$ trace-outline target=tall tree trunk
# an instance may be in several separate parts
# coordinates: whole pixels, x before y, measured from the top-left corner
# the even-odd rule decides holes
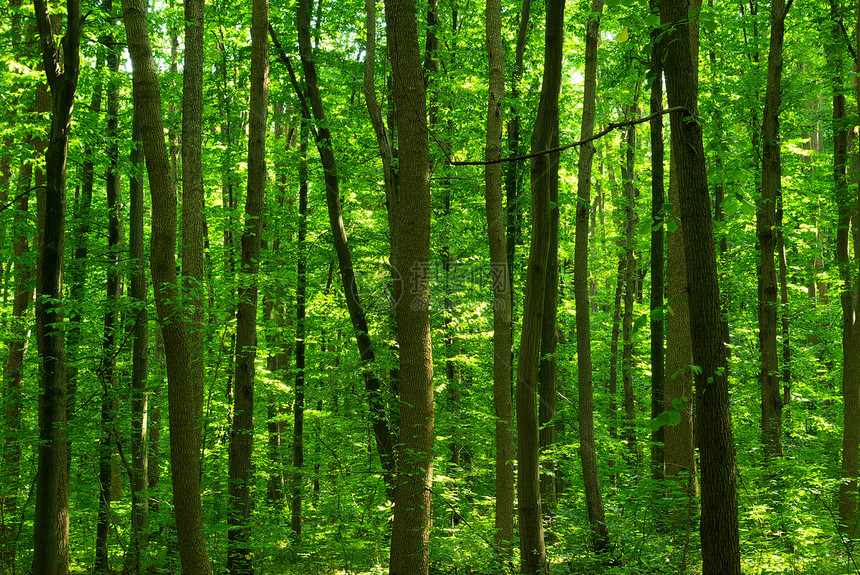
[[[114,48],[107,54],[106,65],[109,76],[107,95],[107,116],[108,166],[105,174],[108,217],[108,237],[106,293],[102,345],[102,355],[99,373],[102,389],[101,421],[102,433],[98,449],[99,457],[99,483],[100,493],[96,537],[97,541],[94,570],[97,574],[106,573],[109,567],[108,543],[111,520],[111,506],[112,492],[116,489],[113,459],[114,446],[117,438],[113,420],[118,404],[115,393],[118,385],[116,373],[116,336],[118,317],[118,302],[120,295],[119,257],[120,229],[119,211],[121,202],[120,191],[118,124],[119,102],[119,85],[118,80],[119,58]],[[106,0],[103,7],[110,16],[113,11],[113,0]],[[113,36],[108,35],[109,42],[113,42]]]
[[[578,414],[580,446],[579,451],[583,471],[587,509],[591,534],[591,544],[595,550],[609,549],[609,538],[598,471],[594,426],[593,370],[591,350],[591,334],[589,297],[588,246],[592,163],[595,149],[591,142],[581,146],[578,166],[575,241],[574,281],[576,320],[578,382]],[[593,0],[586,27],[585,70],[584,76],[583,115],[580,139],[590,138],[593,134],[596,109],[596,79],[600,16],[603,10],[603,0]]]
[[[295,389],[293,433],[293,456],[292,463],[294,474],[291,491],[291,528],[297,541],[301,541],[302,507],[302,490],[304,458],[304,414],[306,330],[307,249],[306,245],[308,176],[307,155],[308,133],[310,118],[303,114],[300,140],[299,163],[299,220],[297,246],[298,250],[296,300],[295,377]]]
[[[857,225],[860,184],[856,193],[850,190],[847,174],[848,154],[848,128],[845,121],[846,116],[843,71],[839,54],[832,56],[833,72],[834,175],[836,198],[838,205],[838,223],[836,241],[836,256],[842,287],[840,297],[843,316],[842,335],[843,369],[842,389],[844,409],[844,423],[842,453],[842,479],[839,491],[839,517],[843,528],[853,537],[858,531],[857,500],[858,478],[858,446],[860,442],[860,341],[860,319],[855,317],[860,306],[860,276],[857,269],[857,240],[851,241],[858,236],[856,228],[851,229],[852,222]],[[836,23],[839,19],[835,3],[831,2],[834,41],[840,35]],[[855,42],[860,46],[860,28]],[[851,257],[852,248],[854,253],[854,262]],[[833,42],[837,47],[842,42]]]
[[[635,426],[635,399],[632,370],[633,362],[633,309],[636,285],[635,233],[637,221],[635,199],[635,155],[636,139],[635,126],[630,126],[627,131],[623,147],[625,159],[622,164],[623,200],[624,209],[623,242],[625,263],[624,268],[624,307],[622,325],[622,381],[624,398],[623,402],[625,422],[622,437],[626,444],[630,461],[638,466],[638,454]],[[625,108],[628,113],[635,116],[637,108],[635,106]]]
[[[14,236],[13,247],[15,262],[13,269],[13,301],[8,352],[2,373],[4,409],[4,428],[6,432],[2,446],[2,489],[0,493],[0,515],[3,519],[0,535],[0,568],[11,571],[15,561],[17,538],[14,518],[18,516],[18,495],[22,456],[22,445],[18,435],[21,431],[23,395],[24,359],[29,341],[30,325],[25,316],[35,293],[30,283],[33,272],[32,265],[26,261],[29,245],[27,236],[19,230]],[[19,168],[16,187],[17,198],[14,214],[16,225],[14,229],[23,230],[21,226],[29,211],[29,194],[25,193],[32,183],[32,162],[23,162]]]
[[[400,430],[389,575],[427,575],[429,567],[430,488],[432,484],[434,425],[433,402],[433,372],[428,293],[429,276],[430,186],[428,130],[426,122],[426,91],[423,81],[413,0],[385,0],[385,10],[389,55],[394,75],[393,97],[399,146],[400,182],[396,208],[395,240],[392,252],[393,265],[404,277],[409,273],[413,280],[409,290],[404,286],[396,307],[397,333],[400,357],[399,387],[400,393]]]
[[[58,47],[45,0],[33,0],[40,41],[40,50],[52,101],[50,138],[46,155],[46,185],[44,195],[44,219],[40,218],[41,227],[37,271],[36,327],[41,366],[41,393],[39,397],[39,416],[40,438],[35,486],[34,551],[33,572],[48,575],[55,575],[62,565],[63,572],[67,568],[64,550],[58,549],[67,526],[68,499],[61,501],[61,492],[68,490],[60,484],[68,481],[66,457],[66,381],[65,358],[62,301],[62,275],[65,243],[66,167],[72,112],[80,69],[79,46],[84,19],[79,0],[67,0],[65,33]]]
[[[762,129],[763,146],[762,159],[762,191],[757,213],[757,236],[760,252],[758,298],[759,347],[760,351],[761,419],[762,441],[765,460],[782,454],[782,401],[777,344],[777,334],[778,288],[774,255],[777,245],[776,212],[778,199],[781,195],[781,167],[779,133],[779,117],[781,102],[781,82],[783,67],[782,51],[786,16],[793,0],[774,0],[771,5],[771,29],[768,62],[768,75]]]
[[[228,569],[232,575],[249,575],[254,572],[250,546],[251,482],[251,475],[254,428],[254,392],[255,362],[257,354],[257,288],[267,173],[266,146],[268,107],[269,52],[267,32],[269,13],[268,0],[254,0],[252,7],[251,38],[251,55],[248,151],[248,179],[241,248],[239,295],[237,306],[233,420],[229,457],[229,491],[231,512],[228,517]]]
[[[313,118],[317,124],[314,134],[321,161],[323,165],[328,215],[344,293],[363,368],[363,375],[370,412],[371,423],[386,483],[387,496],[393,501],[394,443],[385,408],[381,382],[374,372],[375,354],[367,323],[365,310],[361,302],[352,261],[352,257],[342,217],[337,167],[331,144],[332,140],[321,95],[317,72],[310,41],[310,26],[309,1],[299,2],[298,30],[300,53]],[[283,61],[289,62],[273,35],[273,40]],[[302,107],[308,104],[303,101]]]
[[[148,487],[147,483],[148,451],[147,439],[148,429],[148,368],[149,344],[148,329],[146,259],[144,245],[144,203],[142,179],[139,174],[144,162],[140,130],[139,108],[135,106],[133,114],[132,149],[130,157],[131,173],[129,188],[130,205],[129,246],[132,269],[131,274],[129,295],[135,306],[131,314],[134,322],[132,330],[131,429],[131,445],[132,468],[131,486],[132,504],[131,514],[130,571],[132,575],[141,575],[143,565],[147,564],[148,528]]]
[[[665,361],[664,349],[665,327],[664,296],[665,292],[664,243],[665,238],[663,205],[665,200],[663,122],[662,115],[656,115],[650,122],[652,225],[650,254],[651,260],[651,289],[650,312],[651,345],[650,352],[651,376],[651,418],[656,418],[663,410],[664,399]],[[652,115],[659,112],[663,105],[663,70],[662,66],[663,50],[660,40],[661,34],[659,27],[655,25],[650,32],[652,45],[651,58],[651,69],[652,79],[649,104],[649,110]],[[664,428],[661,427],[651,433],[651,474],[653,479],[658,480],[663,479],[665,454],[664,445]],[[659,12],[658,0],[650,0],[649,4],[652,12]]]
[[[531,0],[523,0],[518,16],[519,20],[515,50],[515,63],[511,75],[510,102],[511,100],[510,117],[507,124],[507,148],[511,157],[521,154],[520,145],[521,110],[517,107],[520,97],[520,83],[523,75],[525,47],[528,35],[531,7]],[[507,263],[509,271],[510,293],[514,294],[514,269],[516,245],[521,242],[521,206],[518,198],[522,183],[524,171],[522,161],[506,162],[505,181],[504,185],[506,198],[505,215],[505,224]],[[512,380],[515,366],[515,355],[512,347],[510,357],[511,380]],[[511,304],[511,316],[513,324],[515,299],[512,295]]]
[[[502,192],[503,176],[501,164],[492,164],[485,167],[485,202],[487,217],[487,226],[494,297],[493,304],[493,398],[496,421],[495,426],[495,542],[501,564],[509,565],[513,557],[515,482],[514,468],[515,446],[513,431],[513,409],[511,392],[512,296],[505,235],[505,217]],[[501,158],[503,120],[504,78],[504,53],[501,29],[501,0],[486,0],[486,32],[489,72],[485,159],[491,161]]]
[[[122,0],[123,17],[133,68],[133,82],[136,88],[135,105],[140,108],[141,132],[152,199],[151,270],[157,311],[166,353],[174,504],[182,570],[185,575],[211,575],[203,525],[200,482],[200,420],[202,413],[202,383],[197,376],[203,367],[200,346],[190,341],[192,331],[200,332],[199,311],[189,314],[183,310],[177,288],[176,251],[177,204],[176,189],[165,139],[159,84],[148,33],[145,3],[141,0]],[[186,34],[186,50],[194,53],[196,41],[202,57],[202,11],[196,12],[190,2],[185,8],[193,10],[185,17],[189,24]],[[195,241],[192,229],[182,235],[184,243],[202,246],[202,224]],[[191,274],[193,263],[202,264],[202,255],[189,253],[183,259]],[[194,182],[185,181],[184,197],[187,202],[194,193]],[[194,66],[186,65],[186,80],[193,84]],[[183,121],[193,122],[193,103],[186,101],[189,110]],[[189,130],[188,138],[182,141],[187,146],[192,146],[194,141],[193,130]],[[193,163],[193,154],[190,149],[182,162]],[[190,213],[184,226],[191,226],[194,219]],[[186,99],[192,101],[192,85]]]
[[[537,396],[539,386],[538,375],[544,314],[545,285],[548,273],[548,255],[550,250],[552,218],[551,212],[552,156],[545,153],[531,159],[532,217],[532,228],[524,302],[522,331],[518,358],[516,396],[518,446],[518,475],[517,488],[520,543],[520,573],[531,574],[543,572],[546,561],[539,473],[539,426]],[[564,0],[555,0],[547,3],[544,64],[544,74],[540,100],[531,141],[532,153],[549,150],[557,130],[558,100],[561,83],[564,29]]]
[[[691,41],[688,4],[685,0],[661,2],[661,23],[670,27],[665,64],[669,107],[682,106],[687,110],[671,114],[671,142],[676,160],[682,222],[685,234],[684,252],[690,298],[693,362],[701,368],[695,379],[699,445],[701,450],[702,484],[701,539],[704,575],[740,575],[740,564],[735,454],[732,434],[725,346],[721,336],[721,318],[715,249],[701,125],[697,120],[697,92],[694,47]]]
[[[543,513],[550,525],[550,515],[556,507],[556,471],[555,456],[553,452],[556,440],[556,431],[555,427],[557,386],[557,361],[555,356],[558,342],[557,312],[559,291],[559,271],[558,252],[560,211],[558,205],[559,175],[559,153],[549,154],[550,165],[549,182],[550,200],[550,232],[547,259],[543,303],[543,320],[541,330],[540,362],[538,369],[539,401],[538,415],[539,423],[539,446],[543,470],[540,476],[540,487]],[[555,148],[559,146],[559,121],[556,107],[553,123],[553,134],[550,145]]]

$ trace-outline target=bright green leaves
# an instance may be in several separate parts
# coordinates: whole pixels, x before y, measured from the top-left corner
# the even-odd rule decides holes
[[[690,399],[683,395],[680,397],[672,399],[672,407],[651,420],[649,427],[653,432],[666,425],[677,426],[681,420],[681,413],[687,410]]]

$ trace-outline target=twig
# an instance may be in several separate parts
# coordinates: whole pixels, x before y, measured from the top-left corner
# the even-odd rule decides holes
[[[591,142],[604,136],[616,129],[640,124],[648,122],[653,118],[674,112],[684,111],[690,113],[685,106],[677,106],[662,110],[641,118],[620,122],[610,123],[607,128],[588,138],[558,147],[545,150],[524,155],[509,157],[486,161],[459,161],[449,160],[449,164],[453,166],[484,166],[507,162],[514,162],[529,159],[547,154],[559,152]]]

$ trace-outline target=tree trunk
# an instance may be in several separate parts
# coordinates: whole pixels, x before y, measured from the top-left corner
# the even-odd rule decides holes
[[[311,119],[303,114],[300,139],[299,192],[298,258],[297,267],[296,310],[295,369],[296,367],[293,433],[293,455],[292,464],[294,471],[291,493],[291,528],[297,541],[301,541],[303,467],[304,463],[304,407],[306,332],[305,314],[307,275],[307,249],[306,245],[308,177],[307,154],[308,126]]]
[[[35,13],[40,39],[40,50],[51,95],[52,107],[50,136],[46,157],[46,183],[43,196],[44,219],[40,218],[40,241],[37,268],[36,326],[41,368],[41,391],[38,403],[40,438],[35,486],[34,550],[33,573],[52,575],[67,569],[65,550],[68,511],[67,490],[68,477],[66,458],[66,380],[64,338],[62,306],[62,277],[65,244],[66,166],[72,112],[80,69],[79,45],[84,20],[79,0],[69,0],[67,4],[66,27],[61,47],[56,44],[46,3],[42,0],[34,0]]]
[[[547,259],[543,303],[543,316],[541,336],[540,361],[538,371],[539,399],[539,446],[543,471],[540,476],[540,487],[543,512],[547,521],[547,525],[551,525],[551,514],[556,506],[556,471],[555,456],[553,452],[556,440],[556,431],[555,427],[557,386],[557,361],[555,356],[558,342],[557,310],[559,291],[559,273],[558,252],[560,211],[558,205],[559,175],[559,153],[549,154],[550,165],[549,182],[550,200],[550,232]],[[550,147],[559,147],[559,121],[556,107],[553,123],[554,127]]]
[[[844,82],[840,55],[835,55],[832,62],[836,64],[833,79],[834,175],[836,198],[838,205],[838,223],[836,241],[836,258],[839,269],[842,286],[840,297],[843,316],[842,334],[843,366],[842,390],[844,407],[844,423],[842,453],[842,479],[839,491],[839,515],[841,526],[853,537],[858,531],[857,505],[858,449],[860,442],[860,340],[860,321],[855,317],[860,306],[860,276],[857,271],[857,229],[851,229],[852,220],[857,226],[859,190],[851,192],[847,175],[848,151],[848,128],[846,124],[845,95],[842,89]],[[835,4],[831,3],[832,21],[837,21]],[[860,46],[860,28],[855,42]],[[834,40],[839,33],[834,25]],[[851,257],[852,248],[854,253],[854,262]],[[860,86],[856,91],[860,96]]]
[[[598,551],[607,550],[610,545],[598,471],[594,424],[593,369],[592,365],[588,259],[589,214],[592,164],[595,149],[591,142],[581,146],[578,166],[575,243],[574,283],[576,314],[578,385],[579,406],[578,413],[580,447],[579,451],[584,477],[586,503],[590,526],[592,547]],[[587,20],[583,104],[583,115],[580,139],[590,138],[593,134],[596,105],[596,78],[600,15],[603,10],[603,0],[593,0],[590,16]]]
[[[231,575],[249,575],[254,572],[250,546],[251,482],[251,475],[254,428],[254,392],[255,362],[257,354],[257,325],[258,278],[265,193],[267,177],[266,148],[268,105],[269,52],[267,32],[269,13],[268,0],[254,0],[252,8],[251,37],[251,55],[248,150],[248,180],[241,248],[239,296],[237,305],[233,421],[229,457],[229,489],[230,503],[227,568]]]
[[[397,333],[400,356],[399,388],[400,392],[400,436],[389,571],[390,575],[427,575],[429,566],[430,489],[432,485],[434,425],[433,402],[433,372],[428,293],[429,275],[430,185],[428,131],[426,120],[426,97],[416,27],[414,2],[410,0],[386,0],[385,9],[389,54],[394,75],[393,92],[399,148],[400,180],[392,258],[395,269],[404,277],[409,273],[412,280],[410,290],[404,285],[396,305]]]
[[[4,428],[6,432],[2,446],[2,489],[0,493],[0,515],[3,519],[0,535],[0,568],[11,571],[15,561],[17,538],[14,518],[18,517],[18,492],[20,485],[22,446],[19,436],[22,420],[24,361],[29,341],[30,323],[25,317],[34,294],[30,281],[33,272],[32,265],[25,261],[29,248],[28,237],[19,231],[14,237],[13,244],[15,259],[13,270],[13,302],[8,353],[2,374],[4,409]],[[32,178],[32,162],[23,162],[19,169],[16,188],[18,199],[14,204],[15,229],[20,230],[29,210],[29,194],[25,193],[30,187]]]
[[[485,200],[494,298],[493,303],[493,398],[496,421],[495,426],[496,457],[495,462],[495,542],[501,564],[509,565],[513,558],[515,482],[514,470],[515,446],[513,431],[513,409],[511,393],[512,299],[505,235],[505,217],[502,192],[503,179],[502,166],[497,163],[485,167]],[[486,0],[486,34],[489,68],[487,120],[487,134],[484,159],[491,161],[501,158],[503,118],[504,78],[504,53],[501,29],[501,0]]]
[[[139,108],[135,107],[134,111],[132,133],[132,149],[130,159],[132,170],[129,186],[130,206],[129,244],[132,269],[129,296],[136,303],[131,314],[134,322],[132,330],[132,369],[131,392],[132,429],[131,440],[132,472],[131,483],[132,505],[130,557],[132,575],[142,575],[142,566],[146,564],[148,540],[148,486],[147,482],[148,452],[147,438],[148,430],[148,362],[149,348],[148,329],[146,259],[144,247],[144,203],[142,178],[138,175],[144,161],[140,130]]]
[[[625,157],[622,167],[624,218],[623,234],[624,258],[624,307],[622,325],[622,381],[624,398],[623,402],[625,423],[622,435],[628,451],[628,459],[638,467],[638,455],[635,425],[635,399],[632,370],[633,360],[633,309],[636,285],[635,231],[638,218],[635,214],[635,155],[636,139],[635,126],[631,126],[627,130],[623,147]],[[636,115],[637,107],[624,107],[628,115]]]
[[[693,42],[691,42],[688,3],[684,0],[661,2],[661,22],[670,27],[665,64],[669,107],[682,106],[687,110],[671,114],[671,141],[676,161],[682,223],[685,234],[684,251],[690,301],[693,360],[700,369],[696,377],[696,399],[698,414],[698,436],[701,453],[702,479],[702,511],[700,527],[704,575],[740,575],[740,563],[735,456],[729,407],[726,352],[721,335],[721,318],[715,249],[701,125],[697,117],[697,91]]]
[[[112,48],[107,54],[106,67],[111,79],[107,91],[107,128],[106,132],[108,165],[105,176],[108,216],[108,239],[106,293],[101,363],[99,369],[102,391],[101,422],[102,434],[98,449],[99,457],[99,480],[100,496],[96,532],[97,541],[94,568],[96,574],[106,573],[109,568],[108,542],[111,523],[111,500],[117,485],[113,462],[114,445],[117,439],[112,419],[119,406],[115,395],[118,385],[116,370],[116,337],[118,317],[118,303],[121,288],[119,272],[119,258],[120,228],[119,211],[121,202],[118,141],[119,85],[117,79],[120,58]],[[113,14],[113,0],[107,0],[103,6],[109,16]],[[112,42],[114,38],[110,34],[107,39]]]
[[[394,444],[386,413],[381,383],[374,371],[375,355],[367,323],[365,309],[362,305],[353,267],[352,257],[342,217],[337,167],[331,144],[332,140],[326,116],[310,41],[310,25],[309,2],[300,2],[299,7],[303,12],[299,17],[298,25],[299,47],[311,111],[317,125],[314,134],[321,161],[323,165],[328,215],[347,307],[361,358],[372,427],[383,470],[388,498],[393,501]],[[289,62],[282,49],[275,40],[282,60]]]
[[[776,212],[778,199],[781,195],[781,167],[779,133],[779,117],[781,102],[781,82],[783,66],[782,51],[786,16],[793,0],[773,0],[771,7],[771,29],[768,62],[768,77],[762,127],[763,148],[762,157],[762,183],[761,200],[757,213],[757,237],[760,251],[758,299],[759,346],[760,350],[761,422],[763,452],[766,461],[775,456],[782,456],[782,402],[777,345],[777,305],[778,290],[774,254],[777,245]]]
[[[177,288],[176,253],[177,202],[176,189],[164,136],[159,84],[148,33],[145,4],[142,0],[122,0],[123,16],[134,73],[135,105],[140,107],[141,131],[152,198],[151,269],[157,312],[165,348],[167,365],[173,490],[180,558],[184,575],[210,575],[211,571],[203,528],[200,481],[200,420],[202,413],[202,388],[195,374],[199,374],[203,363],[198,344],[190,342],[190,331],[200,331],[199,313],[195,311],[191,319],[182,308]],[[186,15],[186,20],[191,23],[186,34],[186,50],[193,53],[195,44],[202,49],[202,12]],[[202,236],[189,231],[183,235],[183,242],[201,244]],[[186,181],[184,195],[187,202],[194,193],[194,182]],[[190,274],[195,255],[190,253],[183,260]],[[189,130],[188,139],[182,139],[187,147],[194,143],[193,130]],[[184,121],[192,122],[192,102],[185,102],[190,107]],[[190,82],[194,66],[186,66],[186,80]],[[191,150],[183,163],[193,162]],[[184,226],[190,226],[194,219],[190,214]],[[199,266],[202,262],[202,253],[195,263]],[[193,99],[190,85],[187,100]]]
[[[651,373],[651,419],[658,417],[663,410],[665,375],[664,350],[665,328],[664,295],[665,291],[664,244],[665,235],[663,206],[665,197],[664,170],[663,115],[657,115],[650,122],[651,187],[652,197],[652,225],[650,255],[651,279],[650,319],[651,341],[650,355]],[[652,45],[651,58],[651,69],[652,79],[649,106],[650,114],[657,114],[663,107],[662,79],[663,75],[662,63],[663,53],[659,26],[654,26],[650,33]],[[663,480],[665,455],[664,444],[664,429],[662,426],[651,433],[651,475],[654,480]],[[659,12],[658,0],[649,1],[652,12]]]

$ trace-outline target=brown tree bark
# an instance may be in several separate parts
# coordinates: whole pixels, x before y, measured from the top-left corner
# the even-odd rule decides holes
[[[695,379],[698,420],[697,434],[701,451],[702,486],[702,511],[700,527],[704,575],[740,575],[740,564],[735,456],[729,407],[726,352],[721,335],[721,318],[715,249],[701,125],[697,117],[697,91],[693,42],[691,42],[688,4],[687,0],[661,1],[661,23],[669,27],[665,65],[669,107],[682,106],[687,110],[671,114],[671,142],[676,162],[682,223],[685,234],[684,252],[690,298],[691,328],[694,362],[700,369]]]
[[[410,289],[404,288],[396,305],[397,333],[400,357],[399,387],[400,393],[400,432],[389,575],[427,575],[429,567],[430,488],[432,484],[434,427],[432,346],[429,322],[429,278],[430,184],[428,130],[426,122],[426,95],[420,58],[413,0],[385,0],[385,11],[389,56],[393,71],[393,101],[396,113],[400,168],[396,226],[391,261],[403,277],[410,276]]]
[[[515,455],[511,390],[512,305],[510,272],[506,255],[505,216],[502,195],[503,175],[501,165],[489,166],[485,172],[487,221],[494,297],[494,405],[496,416],[496,493],[495,538],[500,561],[507,562],[511,561],[513,537],[514,475],[513,463]],[[503,121],[504,71],[504,51],[501,38],[501,5],[493,0],[487,2],[486,38],[490,71],[488,87],[487,130],[485,157],[498,159],[501,153]]]
[[[665,198],[663,124],[663,115],[658,115],[650,121],[651,187],[652,208],[651,212],[652,224],[650,255],[651,260],[650,267],[651,276],[650,321],[651,339],[650,352],[651,374],[651,419],[658,417],[663,410],[665,377],[665,319],[664,300],[665,288],[664,245],[665,235],[663,206]],[[651,58],[651,80],[649,110],[653,115],[663,109],[663,68],[662,63],[663,51],[659,26],[651,28],[650,37],[652,45]],[[663,480],[665,455],[664,444],[664,428],[660,427],[651,433],[651,475],[654,480]],[[658,0],[649,0],[650,9],[654,12],[659,12]]]
[[[638,218],[636,214],[635,168],[635,156],[636,140],[635,125],[628,128],[622,148],[624,155],[622,170],[624,217],[623,233],[624,283],[622,334],[622,372],[623,400],[625,423],[622,436],[628,451],[628,459],[638,466],[637,441],[635,427],[635,399],[632,370],[633,360],[633,309],[636,287],[635,231]],[[626,111],[635,116],[637,108],[634,103],[633,107],[625,107]]]
[[[250,575],[253,571],[250,535],[252,465],[255,362],[257,354],[257,288],[267,175],[266,146],[268,106],[269,56],[267,31],[269,16],[269,0],[254,0],[252,7],[251,36],[251,56],[248,149],[248,178],[242,237],[238,301],[237,305],[233,419],[229,456],[229,493],[230,503],[227,568],[231,575]]]
[[[580,447],[579,451],[584,479],[586,503],[589,520],[592,547],[599,551],[608,549],[610,545],[598,471],[594,424],[593,370],[591,348],[591,328],[590,321],[588,256],[589,216],[592,165],[595,148],[591,142],[581,146],[578,166],[575,241],[574,282],[576,317],[578,384],[578,414]],[[596,110],[596,75],[600,17],[603,11],[603,0],[593,0],[590,14],[587,20],[583,104],[583,115],[580,139],[587,139],[593,135]]]
[[[147,564],[148,530],[148,417],[149,407],[148,390],[149,351],[146,262],[144,246],[144,215],[145,211],[142,179],[139,175],[144,162],[140,130],[139,110],[136,106],[133,113],[132,144],[130,163],[132,168],[129,185],[130,211],[129,236],[129,255],[132,267],[131,272],[129,295],[135,305],[131,314],[134,323],[132,328],[131,429],[131,495],[132,499],[131,520],[132,531],[129,554],[129,572],[133,575],[141,575],[143,565]]]
[[[35,487],[34,549],[33,572],[50,575],[66,569],[65,551],[60,546],[67,527],[67,499],[61,498],[62,482],[69,482],[66,470],[66,377],[63,321],[62,298],[66,196],[66,164],[73,106],[80,70],[80,39],[84,21],[79,0],[67,0],[66,23],[61,45],[57,45],[47,4],[42,0],[33,0],[40,41],[39,45],[52,103],[50,136],[46,156],[46,185],[44,195],[40,194],[44,206],[37,267],[36,327],[41,366],[41,393],[39,397],[39,417],[40,439]]]
[[[846,116],[843,71],[840,55],[832,57],[834,67],[833,86],[834,175],[836,198],[838,205],[838,223],[836,241],[836,258],[839,269],[842,286],[840,297],[843,315],[842,334],[843,368],[842,388],[844,411],[844,423],[842,453],[842,480],[839,491],[839,516],[841,527],[853,536],[858,532],[857,496],[858,482],[858,446],[860,442],[860,350],[860,319],[855,317],[860,306],[860,274],[857,269],[857,250],[860,246],[860,236],[857,232],[858,204],[860,200],[860,184],[857,191],[850,190],[847,174],[848,152],[848,128],[845,121]],[[831,3],[832,21],[837,22],[838,16],[835,4]],[[857,30],[856,44],[860,47],[860,29]],[[834,39],[839,35],[834,24]],[[852,250],[855,256],[853,262],[851,256]],[[860,95],[860,87],[855,88]]]
[[[308,170],[307,159],[308,131],[310,118],[303,113],[300,139],[298,176],[299,182],[299,219],[297,245],[298,254],[297,269],[296,308],[295,365],[296,372],[294,389],[295,396],[293,408],[293,453],[292,464],[294,471],[291,488],[291,528],[296,541],[301,541],[302,523],[302,492],[304,457],[304,417],[306,329],[307,249],[306,245],[307,219]]]
[[[507,565],[513,558],[515,484],[514,460],[516,455],[513,425],[513,408],[511,392],[512,298],[505,234],[506,219],[503,203],[503,174],[501,164],[486,165],[484,176],[487,225],[494,298],[493,303],[493,397],[495,417],[495,542],[500,562]],[[501,158],[503,120],[504,76],[504,50],[502,41],[501,0],[486,0],[486,34],[489,68],[485,160],[495,160]]]
[[[100,494],[96,530],[96,548],[94,570],[96,574],[106,573],[109,566],[109,533],[111,525],[111,503],[116,485],[113,461],[114,445],[118,439],[113,421],[118,405],[116,394],[118,383],[116,372],[116,336],[118,317],[118,303],[121,287],[119,272],[119,260],[120,228],[119,211],[121,202],[118,141],[119,85],[118,79],[119,57],[114,48],[107,53],[106,67],[109,77],[107,92],[107,128],[105,133],[108,143],[107,157],[108,165],[105,174],[108,215],[108,251],[106,255],[107,270],[102,355],[98,372],[102,390],[101,421],[102,433],[98,448],[99,462],[99,482]],[[113,0],[106,0],[103,6],[108,16],[113,14]],[[113,35],[107,35],[107,40],[113,45]]]
[[[543,323],[546,319],[544,304],[552,228],[551,213],[552,161],[551,154],[542,154],[531,159],[531,180],[532,198],[531,205],[532,227],[523,310],[523,319],[517,369],[516,400],[518,448],[517,491],[520,541],[520,572],[531,575],[544,572],[546,568],[546,560],[539,471],[539,420],[537,394],[540,384],[538,379]],[[547,3],[543,81],[531,144],[532,153],[550,149],[557,130],[558,100],[561,83],[564,31],[564,0],[554,0]]]
[[[186,313],[180,303],[175,255],[176,251],[177,204],[176,189],[164,135],[159,83],[149,38],[145,4],[142,0],[122,0],[123,17],[133,68],[133,82],[136,88],[135,105],[140,108],[141,132],[152,199],[151,268],[157,311],[166,353],[171,440],[171,457],[174,501],[180,557],[183,573],[187,575],[211,575],[203,527],[200,481],[200,432],[199,421],[202,414],[202,381],[196,377],[203,365],[199,345],[192,342],[190,332],[199,330],[199,312]],[[185,18],[190,23],[186,35],[186,49],[193,52],[195,43],[202,48],[202,12],[191,12]],[[185,243],[195,243],[191,214],[184,225],[192,228],[182,235]],[[188,180],[185,184],[184,198],[189,201],[194,192],[194,183]],[[191,274],[195,253],[189,253],[183,259]],[[189,146],[195,141],[192,129],[183,143]],[[186,120],[193,123],[193,105],[188,101],[189,108]],[[186,66],[186,79],[191,82],[194,66]],[[195,245],[202,245],[202,224]],[[189,86],[187,100],[193,99],[193,86]],[[184,162],[193,162],[193,154],[190,150]]]
[[[759,346],[760,350],[761,419],[762,441],[765,460],[775,456],[782,456],[782,396],[780,382],[777,336],[778,288],[774,256],[777,246],[777,229],[776,212],[778,200],[781,196],[781,166],[779,132],[779,117],[781,102],[781,82],[783,66],[782,52],[785,27],[785,18],[793,0],[774,0],[771,5],[771,26],[768,62],[768,77],[762,127],[763,148],[762,157],[762,191],[757,213],[757,236],[760,253],[758,295]]]
[[[388,499],[393,501],[394,489],[394,443],[387,417],[381,383],[374,370],[375,354],[368,328],[365,309],[361,301],[353,267],[351,252],[342,217],[337,166],[331,144],[332,136],[328,127],[310,40],[310,24],[309,5],[303,9],[305,20],[300,19],[298,25],[300,52],[307,90],[308,102],[301,96],[303,107],[308,106],[317,125],[314,134],[323,167],[326,190],[326,204],[344,293],[363,368],[363,375],[375,441],[383,470]],[[274,36],[273,41],[278,49],[280,57],[285,63],[289,62]],[[389,197],[389,217],[397,204]],[[294,87],[300,93],[296,83]]]

